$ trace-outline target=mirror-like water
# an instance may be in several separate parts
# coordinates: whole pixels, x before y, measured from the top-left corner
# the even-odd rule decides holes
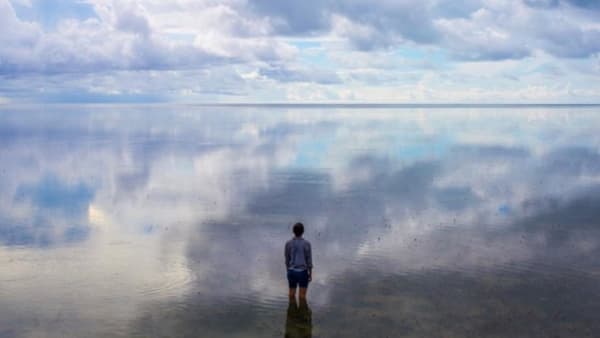
[[[199,337],[600,337],[600,131],[600,107],[552,106],[522,107],[263,107],[115,106],[3,107],[0,116],[0,337]],[[305,237],[312,243],[315,268],[307,302],[288,303],[283,248],[295,221],[306,224]]]

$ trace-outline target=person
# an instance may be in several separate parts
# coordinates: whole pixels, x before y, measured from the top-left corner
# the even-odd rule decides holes
[[[294,237],[286,242],[285,247],[285,262],[287,269],[287,276],[289,287],[289,298],[295,297],[297,285],[300,287],[299,294],[299,299],[305,299],[308,286],[308,284],[312,279],[313,275],[312,270],[312,255],[310,242],[303,238],[304,226],[302,223],[295,223],[293,229]]]

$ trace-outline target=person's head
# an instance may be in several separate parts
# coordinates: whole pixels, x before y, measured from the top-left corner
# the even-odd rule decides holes
[[[294,233],[296,237],[301,237],[304,232],[304,227],[302,223],[298,222],[299,223],[294,224],[293,229],[293,233]]]

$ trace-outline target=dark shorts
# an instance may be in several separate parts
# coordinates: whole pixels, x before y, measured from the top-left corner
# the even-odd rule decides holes
[[[287,272],[287,277],[289,285],[289,288],[293,289],[297,287],[298,285],[302,288],[307,288],[309,282],[308,279],[308,271],[306,270],[298,271],[290,269]]]

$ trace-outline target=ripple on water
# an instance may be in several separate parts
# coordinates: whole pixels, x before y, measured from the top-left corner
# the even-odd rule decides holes
[[[179,262],[168,266],[162,278],[153,280],[148,284],[144,284],[137,290],[137,294],[146,298],[154,298],[171,297],[185,294],[189,290],[192,288],[196,279],[193,273],[189,269],[185,263]]]

